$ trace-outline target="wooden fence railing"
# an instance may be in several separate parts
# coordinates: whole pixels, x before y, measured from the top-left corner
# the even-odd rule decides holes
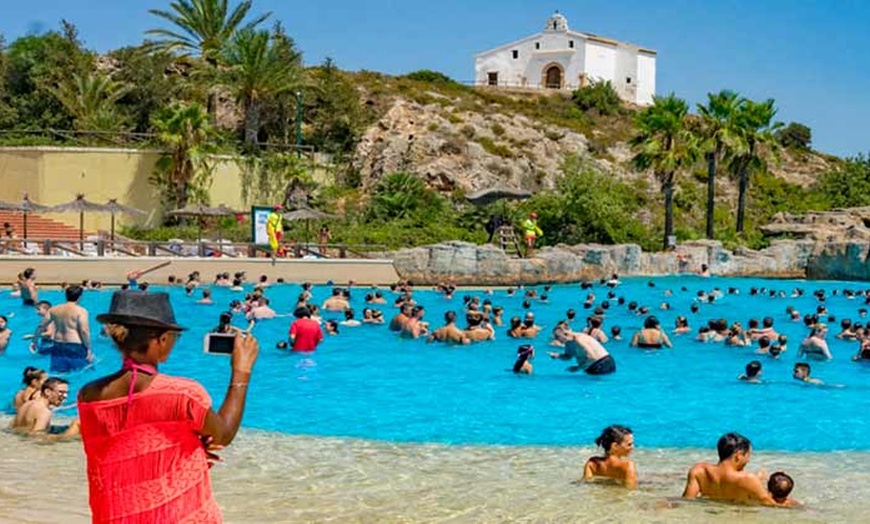
[[[271,252],[268,247],[249,243],[239,243],[227,241],[187,241],[181,240],[159,241],[145,241],[98,239],[87,239],[82,241],[46,239],[16,239],[2,238],[0,242],[0,255],[13,255],[91,257],[133,257],[150,256],[250,258],[271,257]],[[387,248],[382,245],[365,245],[302,243],[282,244],[283,251],[282,258],[318,258],[322,259],[375,258]]]

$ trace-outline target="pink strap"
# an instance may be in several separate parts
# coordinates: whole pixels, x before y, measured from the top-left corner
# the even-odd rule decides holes
[[[127,399],[127,415],[129,415],[130,407],[132,405],[133,395],[137,378],[137,372],[140,371],[149,375],[156,375],[157,371],[156,367],[149,365],[137,363],[128,358],[123,359],[122,370],[125,371],[131,371],[132,374]]]

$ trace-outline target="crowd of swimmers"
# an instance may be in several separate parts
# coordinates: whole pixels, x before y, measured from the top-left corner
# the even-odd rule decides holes
[[[505,319],[503,307],[494,303],[495,292],[487,290],[483,296],[463,295],[460,309],[445,311],[442,326],[432,326],[426,318],[426,307],[416,301],[412,282],[402,281],[389,287],[389,292],[375,288],[356,289],[355,282],[333,287],[326,301],[315,305],[312,284],[303,284],[290,314],[280,314],[271,307],[271,283],[265,274],[249,284],[245,272],[219,273],[209,282],[196,270],[184,278],[170,276],[164,285],[182,287],[196,305],[215,306],[211,288],[225,288],[239,293],[218,316],[213,333],[249,332],[257,322],[292,316],[288,339],[276,341],[276,349],[304,352],[314,351],[323,339],[363,325],[381,325],[405,339],[421,339],[431,343],[466,345],[495,340],[500,334],[520,342],[511,371],[517,374],[532,374],[536,347],[530,342],[544,334],[544,328],[537,324],[532,304],[548,304],[549,285],[539,295],[537,288],[511,287],[504,292],[508,298],[521,299],[523,314]],[[617,372],[617,362],[604,345],[623,338],[620,326],[606,326],[607,311],[617,307],[643,318],[642,327],[629,338],[629,346],[651,351],[674,347],[671,337],[692,336],[698,342],[757,348],[758,357],[747,364],[739,380],[750,383],[761,382],[762,358],[779,359],[788,349],[789,339],[775,330],[773,317],[748,320],[747,326],[721,318],[709,319],[694,332],[686,315],[676,316],[673,330],[664,330],[652,309],[670,311],[671,290],[664,291],[665,301],[650,307],[617,295],[618,275],[600,281],[606,297],[597,297],[594,282],[582,282],[584,319],[571,307],[549,332],[547,343],[553,350],[545,352],[549,358],[574,362],[566,370],[591,375],[607,375]],[[20,297],[23,305],[34,307],[40,320],[30,344],[31,352],[51,355],[50,373],[61,374],[87,367],[94,359],[87,311],[77,304],[84,291],[104,287],[97,281],[63,286],[66,302],[55,306],[39,299],[35,271],[29,267],[20,274],[12,293]],[[719,464],[694,466],[684,495],[757,501],[764,504],[789,505],[788,493],[793,483],[786,474],[771,474],[766,492],[761,493],[761,479],[741,473],[751,453],[748,439],[729,433],[719,441]],[[24,372],[24,387],[15,397],[16,416],[12,425],[36,433],[50,430],[50,411],[63,403],[69,390],[65,380],[29,366]],[[823,381],[811,376],[810,360],[827,360],[834,358],[826,341],[827,324],[837,320],[826,311],[827,292],[820,290],[813,293],[818,305],[814,313],[802,315],[790,305],[785,311],[789,321],[804,323],[810,332],[797,348],[792,378],[812,385]],[[622,426],[608,427],[598,440],[606,455],[588,460],[584,477],[611,477],[633,488],[637,483],[633,464],[628,458],[634,445],[631,431]],[[870,360],[870,323],[843,319],[837,337],[855,342],[859,347],[853,360]],[[723,290],[697,291],[689,308],[692,314],[727,295],[740,294],[736,287]],[[140,271],[130,271],[122,288],[147,293],[149,286]],[[804,297],[804,290],[783,291],[752,287],[750,296]],[[6,317],[0,316],[0,353],[7,347],[11,333]],[[445,299],[452,300],[458,290],[453,284],[441,283],[434,290]],[[842,290],[846,299],[862,299],[870,305],[870,291]],[[364,293],[365,306],[359,315],[351,305],[351,293]],[[248,325],[244,328],[232,325],[240,317]],[[867,310],[858,308],[858,319],[866,318]],[[323,311],[342,320],[323,319]],[[64,431],[74,432],[75,424]]]

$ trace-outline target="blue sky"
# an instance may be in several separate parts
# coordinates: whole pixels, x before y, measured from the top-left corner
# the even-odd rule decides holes
[[[557,9],[566,15],[572,28],[635,43],[658,51],[658,90],[660,95],[672,91],[693,103],[704,101],[708,92],[728,87],[752,98],[776,98],[779,109],[778,120],[803,122],[813,129],[815,148],[842,156],[870,151],[867,129],[870,113],[870,0],[610,0],[441,0],[430,2],[411,0],[254,0],[254,11],[272,11],[297,41],[308,63],[320,62],[329,55],[344,69],[402,73],[424,68],[443,71],[459,81],[473,79],[473,54],[540,31],[549,15]],[[147,13],[148,8],[167,8],[169,0],[38,0],[31,2],[5,0],[0,18],[0,31],[9,41],[26,33],[56,27],[61,17],[76,23],[87,46],[100,51],[140,42],[145,29],[154,27],[159,21]]]

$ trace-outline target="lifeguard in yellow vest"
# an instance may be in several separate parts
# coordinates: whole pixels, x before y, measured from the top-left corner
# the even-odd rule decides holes
[[[527,249],[526,256],[530,256],[533,249],[534,250],[536,239],[544,234],[537,224],[537,214],[533,211],[526,220],[521,225],[524,235]]]
[[[284,209],[281,204],[278,204],[273,207],[272,212],[267,216],[266,227],[269,244],[272,251],[272,256],[274,259],[276,255],[280,253],[280,245],[283,234],[283,219],[280,212]]]

